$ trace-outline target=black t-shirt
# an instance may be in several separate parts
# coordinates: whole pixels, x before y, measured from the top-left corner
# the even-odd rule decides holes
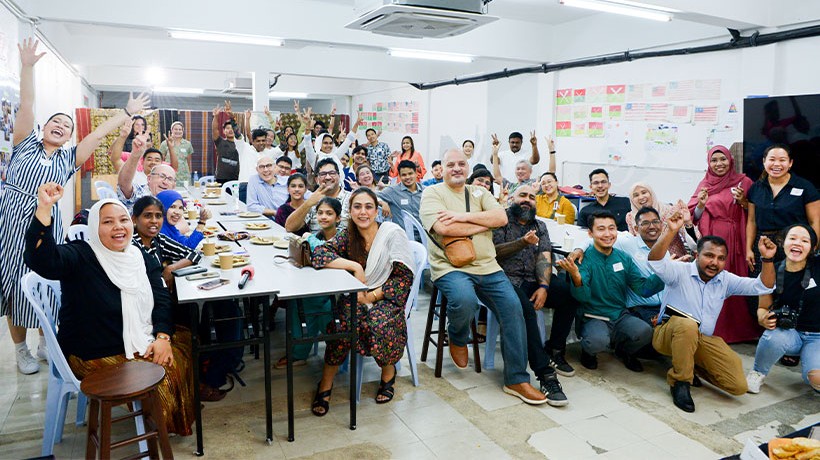
[[[575,223],[582,228],[588,228],[587,224],[587,220],[590,215],[597,211],[605,210],[610,212],[615,215],[617,227],[618,231],[628,231],[628,228],[625,217],[631,210],[631,204],[629,199],[625,197],[610,196],[606,204],[602,206],[597,200],[586,205],[579,211],[579,217]]]
[[[755,182],[749,190],[748,199],[755,207],[755,221],[758,232],[778,231],[797,223],[809,224],[804,206],[820,199],[820,194],[812,183],[792,173],[789,181],[774,198],[771,187],[766,179]]]
[[[217,181],[222,183],[233,180],[238,180],[239,168],[239,154],[234,142],[218,137],[214,142],[216,148],[217,158],[217,165],[215,177]]]
[[[775,308],[779,308],[783,305],[788,305],[793,309],[797,309],[802,295],[803,305],[800,314],[796,322],[796,329],[803,332],[820,332],[820,287],[817,286],[820,281],[820,259],[816,259],[811,268],[812,275],[812,279],[809,283],[809,287],[804,291],[801,284],[804,274],[804,270],[797,272],[790,272],[786,271],[784,275],[784,288],[778,299]]]

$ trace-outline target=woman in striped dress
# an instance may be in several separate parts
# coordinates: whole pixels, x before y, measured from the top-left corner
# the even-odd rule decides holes
[[[82,140],[76,147],[65,148],[64,144],[72,138],[75,124],[69,115],[62,113],[53,114],[44,125],[40,140],[34,122],[34,82],[33,67],[45,53],[37,53],[38,40],[28,39],[18,45],[21,61],[20,88],[20,106],[16,114],[12,155],[7,169],[3,195],[0,199],[0,263],[2,295],[1,315],[7,317],[11,337],[15,345],[18,370],[26,375],[39,371],[37,359],[32,356],[26,344],[26,329],[38,327],[36,316],[24,296],[19,282],[21,277],[29,271],[23,261],[24,240],[23,236],[33,216],[37,203],[37,189],[42,183],[53,182],[64,185],[91,155],[107,134],[130,118],[130,113],[135,113],[148,107],[149,99],[143,95],[129,99],[126,109],[122,113],[110,118]],[[55,205],[52,211],[54,239],[62,242],[63,234],[59,205]],[[45,344],[41,334],[37,355],[41,359],[46,359]]]

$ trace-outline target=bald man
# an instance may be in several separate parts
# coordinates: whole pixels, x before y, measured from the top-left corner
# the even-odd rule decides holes
[[[169,165],[165,164],[160,164],[154,167],[147,175],[147,184],[134,184],[134,177],[136,173],[138,161],[145,149],[145,142],[138,135],[133,142],[132,154],[122,167],[118,175],[118,184],[117,191],[118,199],[125,204],[130,213],[134,204],[139,197],[150,195],[155,196],[159,193],[165,190],[171,190],[175,189],[176,174],[175,170]]]
[[[527,349],[525,323],[519,298],[511,295],[514,288],[496,260],[492,229],[506,225],[508,220],[504,210],[485,188],[465,184],[469,169],[466,156],[459,148],[446,151],[442,161],[444,172],[444,182],[427,188],[423,191],[420,208],[420,216],[424,227],[430,235],[428,246],[431,277],[437,288],[447,299],[448,330],[450,354],[457,368],[466,369],[468,365],[467,344],[470,340],[470,323],[478,308],[479,298],[497,317],[501,326],[502,351],[504,362],[504,392],[513,395],[530,404],[544,404],[547,397],[530,384],[530,375],[527,371]],[[443,252],[442,237],[470,237],[475,250],[475,260],[460,267],[454,266]]]

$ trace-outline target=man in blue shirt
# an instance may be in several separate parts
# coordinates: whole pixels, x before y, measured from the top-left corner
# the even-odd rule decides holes
[[[748,391],[740,357],[720,338],[712,335],[725,298],[735,295],[755,296],[771,293],[775,284],[775,272],[773,261],[777,246],[764,235],[757,246],[762,256],[763,268],[759,278],[744,278],[724,270],[728,253],[726,243],[721,237],[705,236],[699,240],[695,261],[685,264],[670,261],[665,254],[684,223],[684,219],[679,211],[666,220],[667,227],[658,241],[652,248],[648,257],[650,266],[666,285],[666,289],[659,318],[663,318],[665,311],[670,314],[669,319],[655,328],[652,343],[657,351],[672,358],[672,368],[668,371],[667,378],[675,406],[687,412],[694,412],[695,408],[690,392],[696,365],[700,376],[709,382],[733,395],[740,395]],[[684,313],[677,315],[671,308]]]
[[[429,179],[422,181],[422,185],[426,187],[440,183],[443,181],[443,168],[441,164],[441,160],[434,160],[432,164],[431,170],[433,177]]]
[[[273,157],[266,155],[261,155],[257,161],[257,174],[249,177],[247,192],[247,207],[248,211],[261,213],[272,220],[275,216],[278,208],[288,200],[289,196],[287,182],[292,166],[292,160],[286,156],[279,157],[274,164]],[[309,198],[307,192],[305,197]]]
[[[572,294],[581,304],[578,317],[582,340],[581,364],[590,369],[597,369],[597,353],[612,348],[628,369],[639,373],[644,369],[635,356],[636,352],[651,342],[652,330],[648,324],[630,314],[626,307],[626,297],[628,288],[643,296],[648,296],[662,290],[665,286],[656,275],[646,276],[641,272],[630,255],[614,247],[618,234],[615,215],[607,211],[597,211],[589,217],[588,226],[593,245],[585,251],[583,263],[580,268],[570,259],[560,260],[557,265],[567,271],[573,283]]]
[[[380,198],[389,204],[392,216],[391,220],[404,229],[404,220],[402,211],[406,211],[415,218],[420,221],[419,210],[422,192],[424,188],[421,184],[417,183],[416,164],[412,161],[408,160],[402,160],[398,165],[398,169],[400,181],[398,184],[390,186],[377,193]]]

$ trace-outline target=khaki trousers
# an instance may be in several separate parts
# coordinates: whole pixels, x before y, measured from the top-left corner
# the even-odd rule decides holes
[[[677,380],[692,383],[696,367],[698,375],[714,385],[734,395],[744,394],[748,389],[740,358],[720,337],[703,335],[699,331],[696,323],[688,318],[673,316],[663,324],[654,329],[652,345],[660,353],[672,357],[672,368],[668,371],[667,380],[671,387]]]

